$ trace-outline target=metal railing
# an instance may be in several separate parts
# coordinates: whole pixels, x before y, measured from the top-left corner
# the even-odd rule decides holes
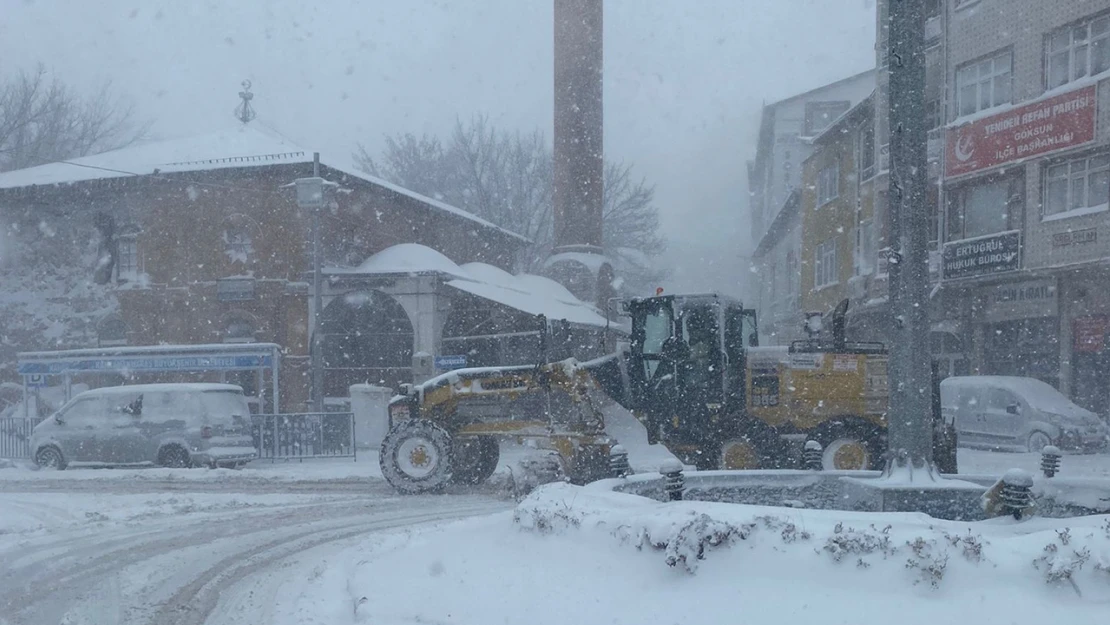
[[[279,460],[325,458],[356,458],[354,414],[349,412],[262,414],[252,415],[252,437],[260,459]]]
[[[30,443],[29,439],[35,423],[33,419],[17,418],[1,418],[0,423],[0,458],[9,459],[27,459],[31,457]]]

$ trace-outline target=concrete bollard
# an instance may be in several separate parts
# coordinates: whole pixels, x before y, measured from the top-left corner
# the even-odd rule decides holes
[[[660,472],[664,477],[664,490],[668,501],[681,501],[683,498],[684,485],[683,466],[677,459],[668,459],[661,463]]]
[[[823,449],[819,442],[815,440],[807,440],[804,446],[803,457],[805,467],[810,470],[819,471],[823,470]]]
[[[1019,469],[1010,469],[1004,475],[1002,479],[1001,500],[1002,508],[1005,513],[1010,514],[1017,520],[1021,520],[1027,510],[1033,506],[1033,498],[1031,490],[1033,485],[1033,477],[1026,471]]]
[[[1046,445],[1042,450],[1041,468],[1043,473],[1046,478],[1052,478],[1059,471],[1062,453],[1058,447],[1050,445]]]
[[[613,446],[610,450],[609,459],[610,475],[615,478],[623,478],[632,474],[629,462],[627,449],[618,444]]]

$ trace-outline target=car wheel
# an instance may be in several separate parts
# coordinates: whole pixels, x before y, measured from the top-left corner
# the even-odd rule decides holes
[[[33,460],[39,468],[49,469],[64,470],[67,464],[63,455],[60,449],[52,444],[38,449]]]
[[[1027,443],[1027,450],[1030,452],[1041,453],[1044,447],[1052,444],[1052,441],[1048,434],[1041,431],[1035,431],[1030,434]]]
[[[190,468],[192,465],[192,460],[190,455],[187,450],[178,445],[170,445],[161,450],[158,457],[158,465],[167,468]]]

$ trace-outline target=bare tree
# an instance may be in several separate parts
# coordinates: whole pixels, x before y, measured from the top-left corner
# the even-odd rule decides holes
[[[81,156],[126,146],[143,137],[146,127],[134,124],[133,108],[122,104],[114,95],[109,82],[89,97],[82,97],[57,79],[49,78],[45,69],[41,66],[32,72],[22,72],[0,82],[0,171],[19,169]]]
[[[543,134],[537,130],[531,133],[511,133],[494,128],[484,115],[467,122],[458,120],[446,146],[435,137],[404,134],[387,138],[382,158],[376,161],[361,145],[355,155],[356,162],[367,172],[464,209],[499,225],[529,237],[534,242],[522,261],[524,271],[537,271],[550,252],[553,240],[552,151]],[[646,283],[657,283],[663,273],[653,268],[650,258],[662,251],[666,242],[660,234],[653,187],[633,177],[631,166],[621,163],[606,163],[603,207],[605,247],[623,275],[626,288],[640,293]]]

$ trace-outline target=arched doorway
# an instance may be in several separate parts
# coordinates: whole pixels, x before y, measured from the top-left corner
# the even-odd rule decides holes
[[[350,384],[367,383],[395,388],[402,382],[411,382],[414,335],[413,327],[403,307],[389,295],[373,290],[363,290],[349,293],[335,299],[324,308],[321,317],[321,352],[324,370],[324,397],[348,397]]]

